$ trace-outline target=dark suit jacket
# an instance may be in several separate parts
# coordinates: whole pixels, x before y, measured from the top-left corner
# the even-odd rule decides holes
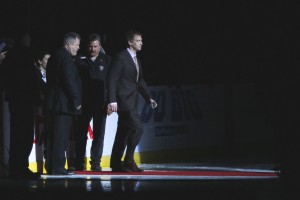
[[[142,95],[146,102],[150,104],[150,99],[151,97],[147,89],[146,83],[143,79],[141,64],[139,61],[139,77],[138,82],[136,81],[137,73],[135,65],[133,60],[129,52],[125,49],[116,55],[113,60],[111,68],[108,74],[107,82],[108,96],[108,103],[117,102],[119,111],[128,111],[134,109],[136,105],[138,105],[139,94]]]
[[[47,65],[47,75],[46,73],[47,81],[46,108],[46,111],[57,112],[68,114],[80,114],[80,111],[76,110],[77,106],[81,105],[81,82],[78,71],[72,56],[66,49],[62,48],[54,53],[49,59]]]
[[[17,103],[34,104],[40,102],[39,95],[39,89],[38,80],[36,76],[36,72],[34,64],[34,58],[31,49],[21,44],[17,43],[7,54],[7,55],[3,62],[4,72],[3,70],[5,98],[8,102]]]

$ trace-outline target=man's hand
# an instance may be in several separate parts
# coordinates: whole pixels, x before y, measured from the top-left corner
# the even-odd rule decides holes
[[[108,103],[107,110],[107,115],[109,115],[113,113],[113,112],[117,112],[117,107],[118,107],[116,102],[114,102],[109,104]]]
[[[82,109],[81,108],[81,105],[80,105],[75,108],[78,110]]]
[[[112,114],[113,113],[109,107],[107,107],[107,114],[108,116]]]
[[[157,107],[157,103],[152,99],[150,99],[151,103],[150,102],[150,107],[153,109]]]
[[[5,57],[6,52],[1,52],[0,55],[0,64],[1,64]]]

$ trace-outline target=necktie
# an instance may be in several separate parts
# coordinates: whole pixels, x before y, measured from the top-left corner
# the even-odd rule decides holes
[[[134,62],[136,67],[137,73],[137,80],[138,82],[139,72],[139,67],[138,63],[137,58],[138,57],[134,56]]]

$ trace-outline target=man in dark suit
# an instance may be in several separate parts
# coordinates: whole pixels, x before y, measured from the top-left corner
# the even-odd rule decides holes
[[[137,31],[128,31],[126,34],[126,39],[128,47],[116,55],[113,60],[111,68],[108,74],[107,85],[108,83],[108,115],[112,112],[117,112],[118,116],[118,125],[116,134],[111,155],[110,166],[113,172],[118,172],[122,171],[131,172],[142,172],[143,170],[139,168],[134,160],[134,152],[143,134],[143,125],[138,112],[138,106],[139,94],[141,94],[145,101],[150,104],[151,108],[155,108],[157,105],[148,92],[146,83],[143,79],[141,64],[135,54],[142,49],[142,34]],[[126,150],[123,164],[121,161],[125,148]]]
[[[79,74],[72,56],[76,56],[79,49],[81,39],[79,34],[71,32],[64,35],[63,47],[55,52],[49,59],[47,65],[47,72],[46,76],[47,80],[46,105],[46,120],[47,142],[47,151],[45,168],[46,168],[48,174],[61,175],[70,175],[75,173],[65,169],[66,160],[65,153],[67,149],[71,130],[73,125],[73,121],[75,116],[80,114],[81,110],[81,82]]]
[[[77,129],[75,132],[75,154],[76,152],[75,167],[78,170],[84,170],[85,156],[87,140],[87,134],[91,119],[93,119],[93,139],[90,151],[91,160],[90,163],[92,171],[101,171],[102,169],[100,165],[103,149],[107,111],[106,77],[111,63],[111,57],[101,51],[102,48],[101,43],[101,35],[92,32],[89,37],[87,50],[89,54],[85,57],[80,57],[80,58],[77,64],[82,82],[82,113],[79,117],[77,123]]]
[[[41,174],[32,172],[29,168],[29,157],[33,146],[34,136],[34,108],[37,103],[40,102],[38,81],[35,72],[34,58],[31,49],[31,36],[27,31],[20,30],[17,34],[16,39],[17,43],[13,47],[8,53],[3,63],[4,67],[4,83],[5,99],[8,103],[10,114],[10,135],[9,158],[9,177],[15,179],[39,179]]]

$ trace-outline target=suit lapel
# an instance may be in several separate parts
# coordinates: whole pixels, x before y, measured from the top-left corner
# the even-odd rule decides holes
[[[124,50],[125,52],[126,57],[128,60],[130,64],[131,62],[131,65],[134,69],[136,72],[136,67],[132,57],[131,57],[130,53],[126,50]],[[139,70],[139,79],[138,77],[139,81],[142,73],[141,72],[141,66],[139,60],[140,59],[136,59],[138,60]],[[137,75],[136,73],[135,75]]]

